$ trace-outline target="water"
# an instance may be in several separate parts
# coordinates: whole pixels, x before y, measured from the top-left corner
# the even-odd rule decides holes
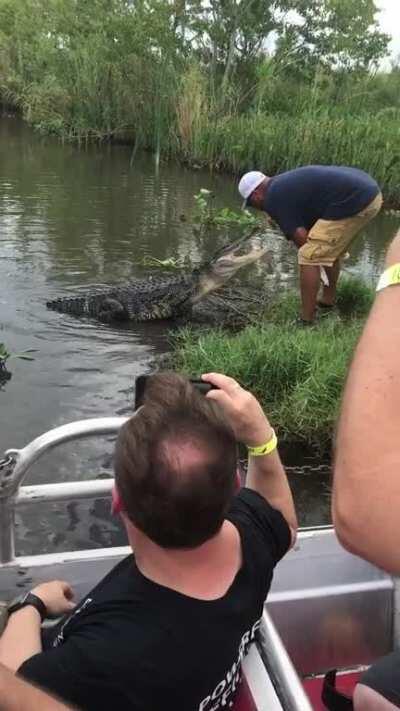
[[[234,179],[173,165],[161,166],[157,174],[151,156],[138,157],[131,166],[131,149],[125,146],[80,148],[39,137],[16,119],[0,118],[0,339],[14,352],[35,348],[34,362],[14,361],[10,365],[13,375],[0,392],[0,452],[10,447],[21,447],[42,432],[75,419],[131,413],[132,409],[134,378],[147,369],[150,360],[168,349],[168,323],[131,324],[123,328],[82,321],[46,310],[45,300],[71,292],[78,286],[123,281],[145,273],[140,263],[145,255],[201,260],[212,252],[218,243],[197,244],[189,225],[194,205],[193,195],[203,186],[213,190],[217,206],[239,207]],[[59,550],[120,543],[124,540],[117,522],[110,518],[108,500],[31,508],[18,517],[18,551]],[[26,483],[74,480],[110,475],[111,469],[112,437],[67,446],[48,456],[33,469]],[[369,227],[366,239],[358,241],[346,268],[374,278],[380,271],[386,247],[398,224],[393,216],[382,216]],[[306,474],[293,473],[292,478],[303,524],[327,522],[329,507],[326,471]],[[295,278],[296,266],[291,246],[283,240],[271,243],[277,266],[284,274],[282,289]],[[264,268],[258,265],[253,269],[259,274]]]

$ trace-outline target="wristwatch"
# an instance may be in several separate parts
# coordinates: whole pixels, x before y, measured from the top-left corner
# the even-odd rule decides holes
[[[38,596],[31,592],[27,592],[20,595],[11,602],[8,606],[8,614],[9,616],[13,613],[27,606],[32,606],[39,612],[42,623],[48,615],[46,606],[42,600]]]

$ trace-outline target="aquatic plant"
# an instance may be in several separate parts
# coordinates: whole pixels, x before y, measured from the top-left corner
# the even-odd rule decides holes
[[[157,267],[163,269],[174,269],[172,270],[182,269],[183,265],[176,259],[172,257],[163,259],[159,259],[153,256],[149,255],[145,255],[141,261],[141,265],[151,267]]]
[[[31,361],[35,359],[29,354],[36,351],[33,349],[28,349],[20,353],[11,353],[7,348],[4,343],[0,343],[0,372],[6,370],[7,361],[14,358]]]
[[[365,317],[372,302],[372,290],[356,281],[345,278],[340,282],[338,290],[339,313],[322,317],[313,329],[302,329],[294,326],[299,306],[297,293],[291,291],[279,298],[265,313],[261,323],[250,325],[237,334],[217,329],[199,332],[192,328],[171,335],[173,352],[170,360],[176,369],[193,376],[212,370],[229,374],[258,396],[282,438],[291,441],[303,441],[322,451],[330,446],[347,369]],[[349,295],[353,287],[355,296],[352,302],[356,309],[357,317],[348,318]],[[339,312],[344,305],[346,316],[343,320]]]
[[[195,208],[193,215],[194,222],[202,225],[213,226],[242,228],[245,230],[263,226],[264,222],[260,216],[247,210],[235,211],[228,208],[216,209],[213,204],[214,195],[210,190],[203,188],[194,196]]]

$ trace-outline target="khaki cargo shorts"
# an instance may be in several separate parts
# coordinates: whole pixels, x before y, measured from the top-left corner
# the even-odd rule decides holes
[[[343,256],[357,233],[379,213],[383,200],[380,192],[370,204],[361,211],[355,215],[341,220],[331,221],[321,219],[317,221],[310,231],[308,237],[307,242],[298,250],[298,263],[301,265],[311,265],[332,266],[336,260]]]

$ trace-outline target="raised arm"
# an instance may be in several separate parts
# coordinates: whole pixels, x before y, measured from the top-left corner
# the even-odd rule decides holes
[[[250,447],[257,447],[272,441],[273,431],[268,420],[256,398],[242,387],[232,378],[221,374],[211,373],[202,376],[204,380],[211,382],[219,388],[208,392],[207,397],[211,398],[218,402],[225,412],[234,430],[237,440]],[[246,482],[246,486],[256,491],[268,501],[270,505],[281,512],[289,525],[292,535],[292,545],[295,541],[297,528],[297,519],[292,496],[285,471],[280,460],[278,451],[276,447],[271,453],[260,456],[249,456],[249,465]]]
[[[345,389],[338,429],[334,470],[332,514],[338,537],[346,548],[390,572],[400,574],[400,327],[400,285],[386,287],[378,293],[355,353]],[[387,254],[386,267],[400,262],[400,232],[392,243]]]

